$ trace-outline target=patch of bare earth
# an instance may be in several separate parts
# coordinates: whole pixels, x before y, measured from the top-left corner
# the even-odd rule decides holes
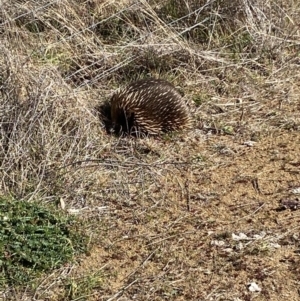
[[[255,296],[255,300],[298,300],[298,270],[299,258],[298,253],[299,211],[281,210],[279,200],[284,199],[296,199],[292,191],[300,185],[299,162],[300,133],[279,131],[271,136],[260,140],[252,146],[247,146],[231,137],[208,137],[206,141],[194,146],[194,151],[206,156],[209,168],[191,163],[180,169],[172,168],[154,185],[132,198],[120,197],[110,209],[109,230],[103,234],[103,241],[94,248],[90,256],[83,260],[74,273],[77,276],[89,270],[94,271],[102,269],[106,279],[105,286],[94,295],[94,300],[163,300],[252,300]],[[248,287],[254,281],[261,289],[260,293],[250,292]],[[222,143],[222,151],[211,151]]]

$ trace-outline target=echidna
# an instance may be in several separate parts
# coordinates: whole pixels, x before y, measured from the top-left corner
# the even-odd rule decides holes
[[[112,96],[111,103],[111,115],[113,126],[116,131],[129,132],[136,132],[156,135],[162,132],[179,131],[190,127],[191,120],[188,109],[182,97],[172,84],[164,80],[151,78],[151,79],[140,80],[132,83],[117,92]]]

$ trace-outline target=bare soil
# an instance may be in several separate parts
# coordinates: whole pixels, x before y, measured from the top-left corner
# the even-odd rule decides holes
[[[191,163],[179,168],[170,168],[159,183],[140,194],[128,203],[120,197],[111,208],[111,215],[107,232],[103,234],[103,239],[92,251],[90,256],[84,259],[74,271],[74,275],[79,276],[87,270],[92,271],[102,270],[106,280],[102,288],[91,300],[110,300],[114,295],[116,300],[281,300],[299,300],[298,286],[299,244],[299,211],[281,208],[280,200],[296,200],[297,196],[291,192],[300,186],[300,157],[299,152],[300,132],[279,131],[248,146],[231,136],[220,137],[212,136],[194,145],[193,153],[200,153],[207,158],[203,166]],[[248,287],[254,281],[261,289],[260,293],[250,292]],[[221,154],[214,150],[217,145],[222,145]]]

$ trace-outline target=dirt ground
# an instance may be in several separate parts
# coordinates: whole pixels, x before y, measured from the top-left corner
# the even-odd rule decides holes
[[[193,146],[207,159],[200,164],[192,164],[170,170],[157,187],[151,187],[137,198],[129,203],[125,199],[116,201],[109,220],[109,228],[101,241],[74,271],[74,276],[78,276],[85,271],[102,271],[104,282],[101,289],[95,291],[94,300],[299,300],[299,211],[287,209],[280,204],[280,200],[299,200],[296,194],[300,186],[300,132],[279,131],[250,145],[247,141],[237,141],[231,136],[211,136]],[[254,282],[259,286],[260,292],[251,292],[249,285]],[[155,194],[162,195],[159,200]],[[165,195],[160,194],[163,189]]]

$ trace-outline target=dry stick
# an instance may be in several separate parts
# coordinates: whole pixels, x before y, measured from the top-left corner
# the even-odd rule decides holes
[[[128,285],[120,289],[114,296],[107,300],[107,301],[111,301],[115,299],[124,293],[126,289],[127,289],[138,281],[140,279],[136,279],[133,281]],[[153,255],[156,251],[155,249],[153,252],[151,252],[149,256],[132,272],[123,279],[128,278],[135,274],[139,268],[143,266]]]
[[[190,211],[190,192],[189,185],[189,181],[187,178],[185,184],[186,195],[186,199],[187,211]]]
[[[195,166],[199,165],[191,162],[165,162],[149,164],[147,163],[126,163],[114,162],[116,163],[111,162],[107,162],[106,163],[104,159],[88,159],[86,160],[81,160],[70,163],[60,167],[54,168],[57,170],[63,169],[70,166],[78,165],[84,163],[91,162],[96,163],[96,162],[100,163],[96,165],[80,166],[81,168],[85,168],[96,167],[100,165],[104,166],[117,167],[126,167],[137,166],[152,167],[156,166],[173,165],[195,165]]]
[[[127,288],[128,288],[138,281],[140,279],[135,279],[135,280],[130,283],[130,284],[125,287],[124,287],[117,292],[113,297],[107,300],[108,301],[114,300],[116,298],[123,294]],[[136,273],[138,269],[142,266],[151,258],[155,251],[153,251],[139,266],[138,268],[137,268],[126,277],[127,278],[128,278]]]
[[[227,222],[229,221],[223,222],[225,221],[221,221],[219,222],[226,225],[230,224],[235,223],[248,217],[252,216],[261,209],[265,206],[265,203],[262,203],[255,211],[249,214],[238,219],[236,219],[233,221]]]
[[[121,295],[130,287],[138,281],[138,279],[136,279],[133,281],[128,285],[124,287],[120,290],[112,297],[108,299],[107,300],[107,301],[111,301],[114,300]]]

